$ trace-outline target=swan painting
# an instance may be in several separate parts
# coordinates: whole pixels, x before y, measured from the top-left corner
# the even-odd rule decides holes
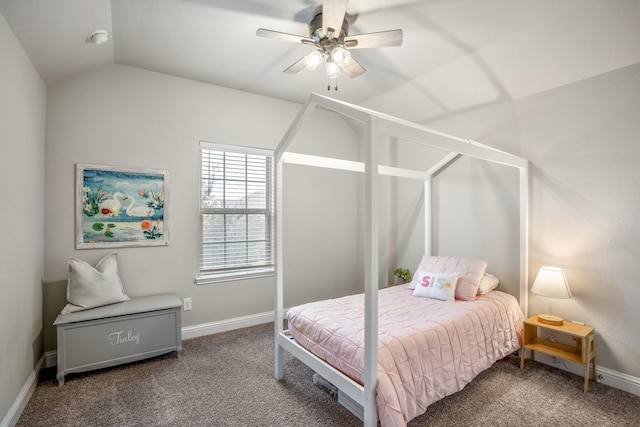
[[[155,211],[153,208],[146,206],[134,206],[135,200],[133,196],[126,196],[122,200],[132,199],[130,203],[126,210],[127,215],[133,217],[149,217],[154,215]]]
[[[100,213],[107,215],[115,215],[115,216],[119,215],[121,207],[121,203],[119,199],[123,199],[123,195],[119,192],[114,192],[113,198],[107,199],[102,202],[99,207],[100,209]]]
[[[168,244],[168,230],[166,222],[167,205],[165,199],[168,189],[168,171],[156,169],[85,164],[76,164],[76,216],[76,249],[139,246],[159,246]]]

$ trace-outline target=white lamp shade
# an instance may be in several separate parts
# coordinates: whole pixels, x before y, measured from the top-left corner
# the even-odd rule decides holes
[[[563,299],[568,299],[572,298],[571,292],[563,269],[555,267],[543,266],[540,269],[531,288],[531,292],[538,295],[550,298]]]

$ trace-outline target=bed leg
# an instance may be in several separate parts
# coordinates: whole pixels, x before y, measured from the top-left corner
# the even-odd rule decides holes
[[[281,346],[276,342],[275,347],[275,378],[278,380],[282,380],[284,377],[284,359],[283,354],[284,352]]]
[[[377,407],[375,397],[375,389],[371,390],[368,390],[369,387],[365,387],[365,391],[364,414],[364,427],[376,427],[378,424],[377,411]]]
[[[371,409],[367,410],[367,408],[365,408],[364,413],[364,426],[367,427],[376,427],[378,424],[377,413],[377,409],[374,404],[374,408],[373,413]]]

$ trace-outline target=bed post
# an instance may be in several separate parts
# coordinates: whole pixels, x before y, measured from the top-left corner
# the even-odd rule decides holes
[[[424,184],[424,207],[425,223],[424,227],[425,237],[425,241],[424,254],[430,256],[432,255],[432,177],[430,176],[425,179]]]
[[[283,176],[284,154],[302,124],[316,106],[316,102],[312,95],[305,103],[288,129],[275,151],[274,155],[274,159],[276,167],[275,177],[276,185],[276,207],[275,212],[276,228],[275,226],[276,242],[275,264],[276,268],[276,282],[274,339],[275,347],[274,362],[275,366],[274,375],[276,379],[281,380],[284,378],[284,359],[283,354],[284,350],[280,344],[279,340],[280,333],[284,325],[284,256],[283,223],[283,187],[282,180]]]
[[[458,158],[460,154],[456,152],[452,152],[448,154],[426,171],[426,176],[424,184],[424,201],[425,223],[424,227],[425,233],[425,243],[424,254],[429,256],[433,255],[433,242],[432,238],[433,228],[433,208],[432,185],[434,176]]]
[[[378,118],[373,118],[365,128],[365,139],[371,142],[365,145],[365,260],[365,312],[364,369],[364,427],[375,427],[377,423],[377,407],[375,397],[377,378],[378,340],[378,284],[379,274],[378,270],[379,234],[379,211],[378,207],[379,197],[379,177],[378,172],[380,136],[378,132]]]
[[[277,380],[282,380],[284,377],[284,362],[283,349],[279,343],[279,334],[283,326],[284,309],[283,308],[284,291],[283,286],[283,229],[282,225],[283,219],[283,204],[282,185],[283,157],[281,152],[277,152],[275,156],[276,170],[275,180],[276,182],[276,275],[276,293],[275,316],[274,338],[275,348],[275,368],[274,375]]]
[[[519,300],[521,308],[526,318],[528,315],[528,261],[529,239],[529,189],[528,166],[528,161],[524,166],[519,168],[520,204],[520,291]]]

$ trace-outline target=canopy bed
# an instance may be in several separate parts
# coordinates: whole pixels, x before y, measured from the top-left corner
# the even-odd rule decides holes
[[[276,263],[277,279],[275,345],[275,378],[284,379],[284,350],[288,351],[337,388],[344,398],[341,403],[361,408],[364,426],[375,426],[380,416],[381,426],[402,425],[425,410],[428,404],[460,389],[495,361],[519,348],[519,336],[527,306],[528,162],[524,159],[479,143],[450,135],[393,117],[312,93],[289,128],[275,152],[276,168]],[[287,163],[364,173],[364,267],[365,294],[294,306],[288,312],[288,329],[284,329],[284,264],[286,256],[283,245],[283,168]],[[431,258],[432,178],[461,156],[466,156],[515,168],[519,171],[519,298],[495,291],[474,297],[486,263],[477,271],[467,268],[477,260]],[[456,284],[473,275],[476,285],[467,301],[457,299],[449,301],[413,297],[424,290],[416,281],[431,279],[414,275],[411,285],[379,290],[379,222],[378,211],[380,178],[385,175],[419,180],[424,183],[425,243],[423,263],[452,262],[460,275],[449,279]],[[292,153],[288,148],[313,108],[323,108],[360,123],[364,134],[364,163]],[[448,153],[426,171],[410,170],[382,164],[381,143],[391,139],[434,147]],[[435,354],[440,362],[434,366],[429,357]],[[439,365],[445,359],[451,359],[452,366]],[[401,353],[394,355],[391,347],[398,347]],[[421,325],[431,325],[424,332]],[[503,319],[504,323],[497,324],[495,319]],[[389,313],[401,313],[399,318]]]

